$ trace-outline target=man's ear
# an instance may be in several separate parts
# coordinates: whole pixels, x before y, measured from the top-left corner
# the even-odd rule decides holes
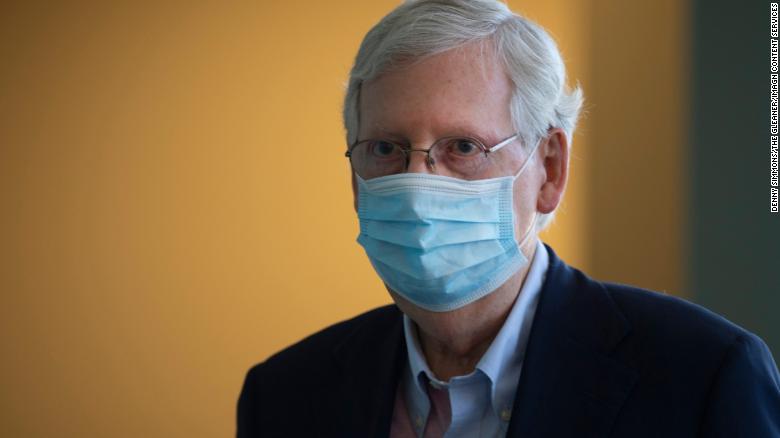
[[[569,149],[568,139],[565,132],[560,128],[551,128],[539,147],[538,158],[543,162],[544,180],[539,192],[537,203],[537,210],[541,213],[551,213],[556,209],[562,198],[566,184],[568,175]]]

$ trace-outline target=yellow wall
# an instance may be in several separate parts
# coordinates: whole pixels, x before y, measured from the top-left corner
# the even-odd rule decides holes
[[[0,258],[0,339],[1,345],[0,437],[142,436],[225,436],[233,433],[235,403],[245,371],[252,364],[314,330],[390,301],[358,246],[340,118],[343,85],[360,40],[371,26],[398,1],[297,2],[74,2],[54,4],[4,3],[0,24]],[[571,184],[559,218],[546,238],[566,260],[587,270],[591,266],[588,206],[589,121],[585,121],[575,140]],[[590,21],[587,2],[533,0],[509,3],[545,25],[558,39],[574,79],[580,80],[588,96]]]
[[[617,0],[594,0],[592,10],[592,53],[590,58],[591,84],[590,150],[591,176],[588,187],[591,246],[590,251],[591,274],[598,278],[633,284],[678,295],[686,295],[684,276],[687,251],[685,229],[688,183],[686,179],[689,100],[687,79],[689,51],[689,14],[687,1],[663,0],[648,2]]]

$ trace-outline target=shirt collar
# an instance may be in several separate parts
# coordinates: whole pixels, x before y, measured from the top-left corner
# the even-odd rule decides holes
[[[496,410],[508,409],[513,403],[515,394],[535,312],[538,303],[538,299],[549,263],[549,256],[542,242],[538,239],[534,257],[520,292],[504,324],[486,352],[477,364],[477,368],[486,374],[490,378],[492,385],[492,401]]]
[[[539,295],[549,263],[549,256],[541,241],[537,240],[536,250],[527,275],[524,281],[519,294],[504,324],[477,365],[474,373],[480,372],[485,374],[491,382],[491,396],[493,407],[497,412],[511,407],[514,397],[533,319],[535,313]],[[436,383],[445,383],[436,380],[426,361],[419,342],[416,326],[410,318],[403,314],[404,331],[409,361],[409,367],[414,388],[406,388],[419,395],[427,394],[424,384],[424,376]],[[417,397],[411,397],[411,403],[427,411],[427,395],[424,401]]]

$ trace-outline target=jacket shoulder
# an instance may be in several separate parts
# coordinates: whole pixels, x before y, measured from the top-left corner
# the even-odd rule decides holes
[[[689,344],[684,348],[690,348],[692,342],[697,346],[711,345],[721,350],[727,348],[738,338],[755,338],[753,334],[723,317],[699,305],[681,298],[658,292],[615,283],[601,283],[627,319],[635,334],[644,337],[665,340],[669,344]]]
[[[732,355],[738,353],[742,355],[740,360],[753,361],[757,366],[752,372],[764,375],[771,380],[777,380],[777,369],[771,354],[763,340],[756,335],[721,316],[701,306],[683,299],[661,293],[618,284],[602,283],[630,326],[629,334],[618,347],[618,354],[644,372],[645,377],[650,378],[656,383],[677,381],[681,385],[692,389],[696,388],[700,394],[708,393]],[[742,371],[750,372],[746,366]]]
[[[271,377],[280,377],[287,375],[305,373],[312,373],[322,369],[333,359],[335,350],[347,340],[356,336],[365,336],[374,333],[381,333],[382,329],[395,323],[400,316],[400,312],[396,306],[388,305],[371,310],[347,320],[329,326],[274,354],[250,369],[248,375],[256,375],[265,374]]]
[[[237,437],[264,436],[314,436],[319,434],[312,422],[299,420],[313,416],[320,407],[312,405],[315,394],[337,385],[342,372],[336,361],[337,353],[340,348],[353,353],[367,343],[390,331],[400,320],[400,312],[393,304],[372,310],[350,319],[330,326],[274,354],[248,371],[238,400],[237,419]]]
[[[623,285],[602,283],[630,325],[630,333],[618,348],[617,354],[639,371],[641,379],[634,389],[635,397],[646,402],[636,404],[639,408],[624,414],[634,422],[641,421],[645,412],[655,409],[666,409],[666,421],[672,425],[685,425],[695,418],[703,436],[775,436],[780,429],[780,375],[771,353],[766,345],[758,336],[703,307],[679,298],[660,293]],[[649,402],[662,400],[663,408]]]

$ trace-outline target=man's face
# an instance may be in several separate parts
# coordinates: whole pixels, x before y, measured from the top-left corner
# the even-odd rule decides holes
[[[387,139],[411,145],[416,149],[427,149],[439,138],[450,136],[465,136],[479,139],[489,147],[514,134],[509,108],[513,85],[487,45],[472,44],[434,56],[396,71],[389,72],[363,84],[361,91],[359,139]],[[515,226],[516,238],[520,241],[530,224],[535,207],[534,191],[528,181],[540,175],[529,167],[514,184],[514,207],[517,220]],[[513,175],[521,168],[528,153],[517,140],[494,154],[489,154],[490,165],[483,167],[475,179],[481,179]],[[424,153],[411,153],[408,172],[435,173],[426,163]],[[353,175],[353,191],[357,204],[357,190]]]

